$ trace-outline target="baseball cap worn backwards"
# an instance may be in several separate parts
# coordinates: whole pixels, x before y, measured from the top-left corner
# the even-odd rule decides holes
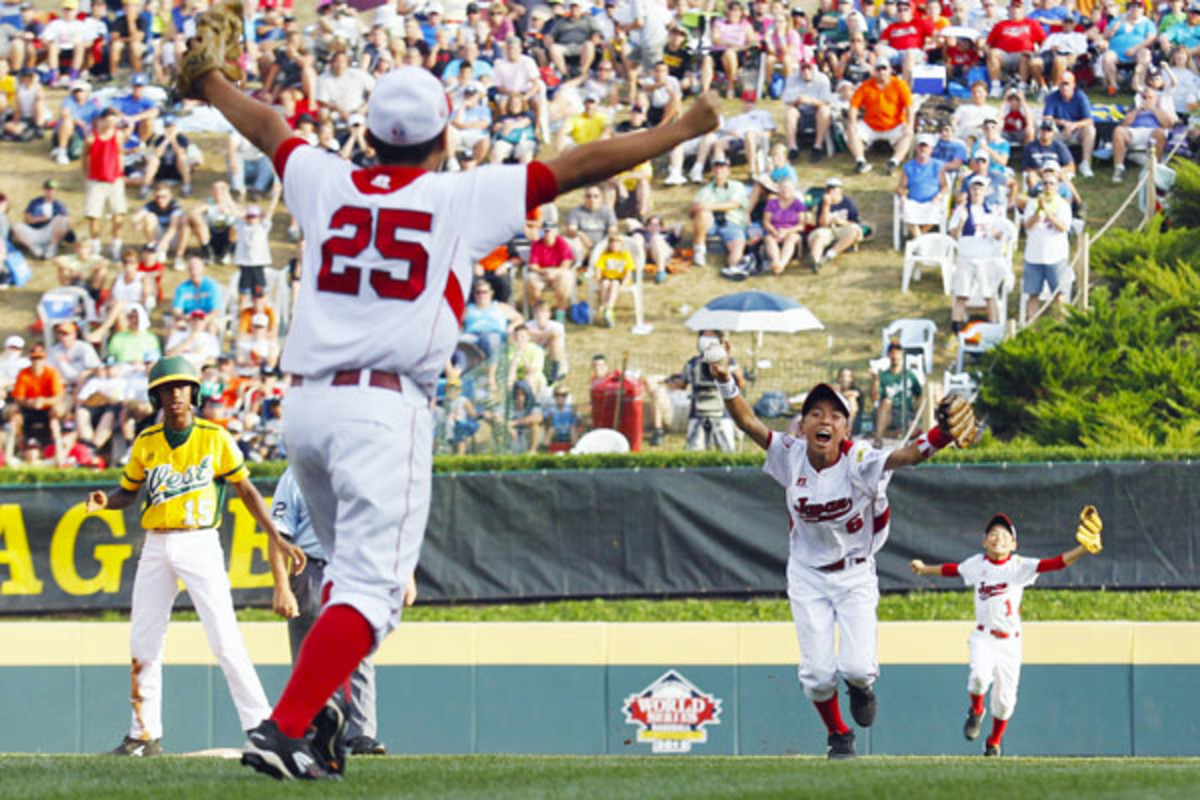
[[[450,105],[441,83],[428,71],[420,67],[404,66],[385,74],[377,82],[369,100],[367,114],[367,128],[379,141],[396,146],[405,146],[425,143],[440,135],[449,123]]]

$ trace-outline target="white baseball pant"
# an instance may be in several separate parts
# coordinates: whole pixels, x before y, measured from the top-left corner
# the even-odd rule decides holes
[[[157,739],[162,737],[162,666],[165,637],[174,599],[179,592],[178,581],[182,580],[199,615],[210,646],[225,676],[242,728],[248,730],[255,727],[271,714],[271,708],[238,629],[219,534],[214,528],[147,534],[139,559],[132,595],[130,646],[132,661],[131,701],[132,709],[131,737],[137,739]]]
[[[859,687],[871,686],[878,676],[879,669],[876,657],[877,643],[877,607],[880,598],[874,558],[837,572],[825,573],[800,563],[792,556],[787,564],[788,594],[801,655],[798,676],[806,697],[817,702],[829,699],[837,690],[839,676]],[[840,638],[835,645],[835,627]]]
[[[284,402],[285,438],[290,465],[308,504],[314,530],[329,559],[324,575],[329,597],[326,605],[349,605],[361,613],[374,629],[376,646],[400,622],[404,588],[416,567],[428,517],[432,479],[433,418],[426,395],[408,377],[401,377],[402,391],[368,386],[332,386],[315,378],[289,389]]]
[[[994,719],[1007,720],[1012,716],[1016,705],[1022,658],[1021,638],[1012,636],[1006,639],[998,639],[986,631],[975,630],[969,638],[969,666],[968,691],[972,694],[984,694],[991,688],[991,711]]]

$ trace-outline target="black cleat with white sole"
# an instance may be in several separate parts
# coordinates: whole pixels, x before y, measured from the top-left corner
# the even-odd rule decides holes
[[[848,731],[840,734],[834,733],[829,735],[827,740],[828,746],[827,757],[832,760],[849,759],[856,758],[855,741],[855,735],[852,731]]]
[[[308,738],[313,750],[322,761],[325,768],[330,772],[339,776],[344,774],[347,753],[344,733],[348,720],[348,709],[340,689],[330,699],[313,720],[311,731]]]
[[[1001,756],[1001,747],[997,744],[986,744],[984,752],[984,757],[997,757]]]
[[[339,779],[338,775],[326,769],[320,757],[315,753],[307,739],[293,739],[283,734],[273,720],[267,719],[248,732],[249,737],[243,749],[241,763],[278,780],[308,780]]]
[[[108,754],[123,757],[150,757],[162,755],[161,739],[143,740],[126,735],[121,743]]]
[[[969,710],[963,728],[964,737],[968,740],[973,741],[977,739],[981,732],[983,716],[982,714],[976,714],[973,710]]]

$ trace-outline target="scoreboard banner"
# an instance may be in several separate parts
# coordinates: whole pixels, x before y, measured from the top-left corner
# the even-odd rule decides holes
[[[436,475],[427,537],[418,574],[423,602],[493,602],[592,597],[783,594],[789,534],[782,490],[760,470],[743,468],[559,471]],[[881,589],[951,589],[951,585],[912,576],[908,560],[959,562],[980,550],[984,524],[996,512],[1005,512],[1016,522],[1020,554],[1047,557],[1071,548],[1079,509],[1095,504],[1104,518],[1104,551],[1065,570],[1040,576],[1037,587],[1194,588],[1200,585],[1200,464],[1111,462],[1107,463],[931,466],[897,472],[889,486],[890,538],[876,557]],[[128,608],[143,533],[136,508],[87,515],[82,505],[91,484],[0,487],[0,614]],[[271,598],[266,538],[237,496],[228,500],[220,531],[236,605],[268,606]],[[274,482],[255,480],[268,499]],[[187,607],[186,592],[177,603]]]

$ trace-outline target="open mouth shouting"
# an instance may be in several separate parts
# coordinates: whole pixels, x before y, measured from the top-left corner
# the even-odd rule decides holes
[[[824,425],[817,427],[813,434],[814,440],[817,444],[823,446],[829,444],[833,438],[833,431],[831,426]]]

